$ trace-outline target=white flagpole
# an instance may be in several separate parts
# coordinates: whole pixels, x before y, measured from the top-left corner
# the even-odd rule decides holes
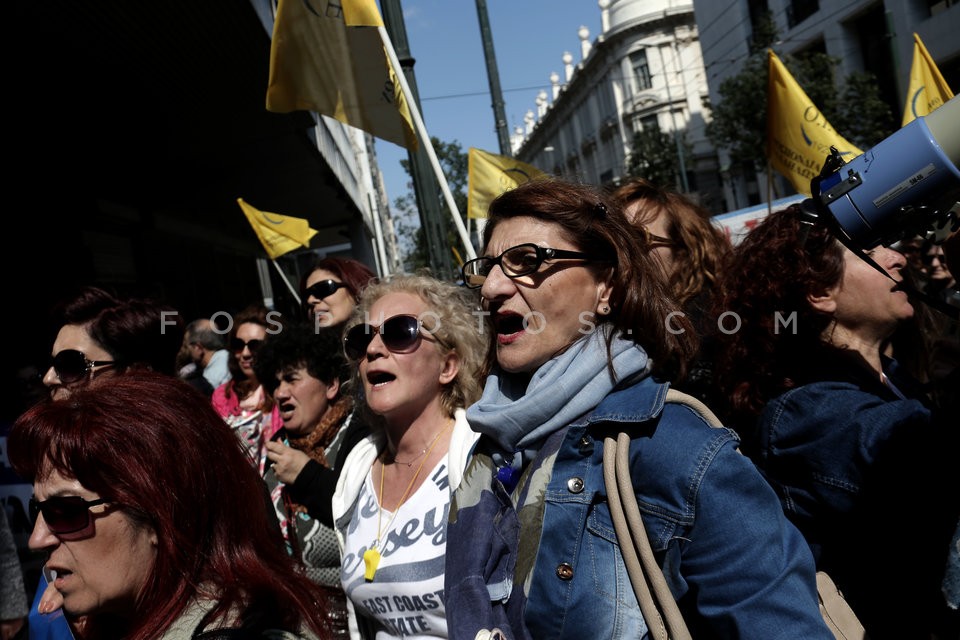
[[[374,246],[376,253],[376,257],[380,266],[379,273],[381,277],[389,276],[391,271],[386,254],[385,245],[379,208],[375,203],[371,194],[367,193],[368,206],[370,211],[374,227]]]
[[[298,293],[292,285],[285,274],[280,267],[276,260],[271,258],[270,260],[276,268],[282,279],[295,299],[298,306],[302,304],[300,297]]]
[[[398,79],[416,129],[421,141],[427,153],[452,216],[459,235],[465,247],[469,259],[476,259],[476,253],[462,220],[437,157],[424,123],[418,109],[394,48],[384,26],[379,26],[378,30],[392,66]]]

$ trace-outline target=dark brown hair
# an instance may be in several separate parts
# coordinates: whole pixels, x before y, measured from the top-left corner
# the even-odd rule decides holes
[[[241,369],[236,354],[231,352],[228,362],[228,368],[232,377],[225,390],[225,394],[228,399],[233,391],[240,400],[256,390],[260,383],[255,374],[253,378],[248,378]],[[251,305],[236,314],[232,319],[233,323],[228,338],[228,347],[236,337],[239,327],[244,324],[256,324],[262,326],[266,330],[272,330],[272,326],[268,320],[268,311],[263,305]],[[272,410],[274,402],[270,395],[265,394],[263,411],[267,412]]]
[[[675,317],[670,321],[676,329],[683,329],[683,333],[667,331],[667,316],[680,309],[663,286],[658,266],[642,245],[639,232],[630,224],[619,205],[595,188],[556,179],[547,179],[530,182],[502,194],[491,203],[483,240],[484,247],[489,244],[493,231],[502,220],[523,216],[535,218],[559,226],[568,240],[580,250],[595,256],[609,257],[609,263],[592,263],[598,278],[611,284],[610,315],[595,318],[599,326],[608,325],[643,347],[651,359],[654,373],[665,379],[679,379],[684,373],[688,362],[696,350],[697,342],[689,322],[684,317]],[[616,331],[609,331],[607,336],[608,346]]]
[[[174,309],[146,299],[120,298],[98,287],[85,287],[74,296],[60,303],[54,314],[61,325],[84,325],[92,339],[109,353],[116,364],[114,369],[121,372],[129,368],[145,368],[172,375],[175,369],[176,357],[181,345],[184,331],[183,321]]]

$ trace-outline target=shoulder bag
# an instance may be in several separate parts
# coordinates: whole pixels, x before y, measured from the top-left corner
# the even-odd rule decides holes
[[[611,437],[604,438],[603,471],[609,506],[622,556],[642,613],[654,640],[691,640],[691,635],[654,554],[644,527],[630,476],[629,455],[630,435],[621,431],[615,439]],[[820,610],[824,620],[837,640],[866,640],[865,630],[827,573],[818,572],[816,578]],[[670,388],[665,402],[687,405],[714,428],[723,425],[707,406],[697,399]]]

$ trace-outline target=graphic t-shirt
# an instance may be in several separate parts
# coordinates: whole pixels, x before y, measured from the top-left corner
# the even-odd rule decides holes
[[[363,554],[376,543],[378,522],[378,503],[371,470],[367,475],[355,505],[346,534],[341,576],[344,589],[358,613],[374,619],[381,625],[376,638],[402,637],[415,638],[447,637],[443,591],[447,520],[449,512],[450,492],[445,456],[430,473],[414,494],[394,514],[385,510],[379,517],[383,540],[380,547],[381,558],[373,580],[365,581]]]

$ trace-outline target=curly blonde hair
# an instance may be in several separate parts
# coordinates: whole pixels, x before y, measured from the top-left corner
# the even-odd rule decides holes
[[[490,335],[476,313],[477,307],[469,292],[464,288],[438,280],[427,275],[398,274],[382,280],[373,280],[363,291],[357,306],[344,327],[344,336],[353,327],[366,321],[370,309],[377,300],[391,293],[407,293],[417,296],[427,304],[429,311],[422,320],[436,341],[437,348],[445,355],[454,352],[460,357],[460,368],[455,378],[443,388],[440,401],[445,412],[452,417],[456,408],[465,408],[478,400],[481,394],[484,380],[484,360],[489,347]],[[352,382],[356,389],[363,389],[359,377],[359,367],[353,367]]]

